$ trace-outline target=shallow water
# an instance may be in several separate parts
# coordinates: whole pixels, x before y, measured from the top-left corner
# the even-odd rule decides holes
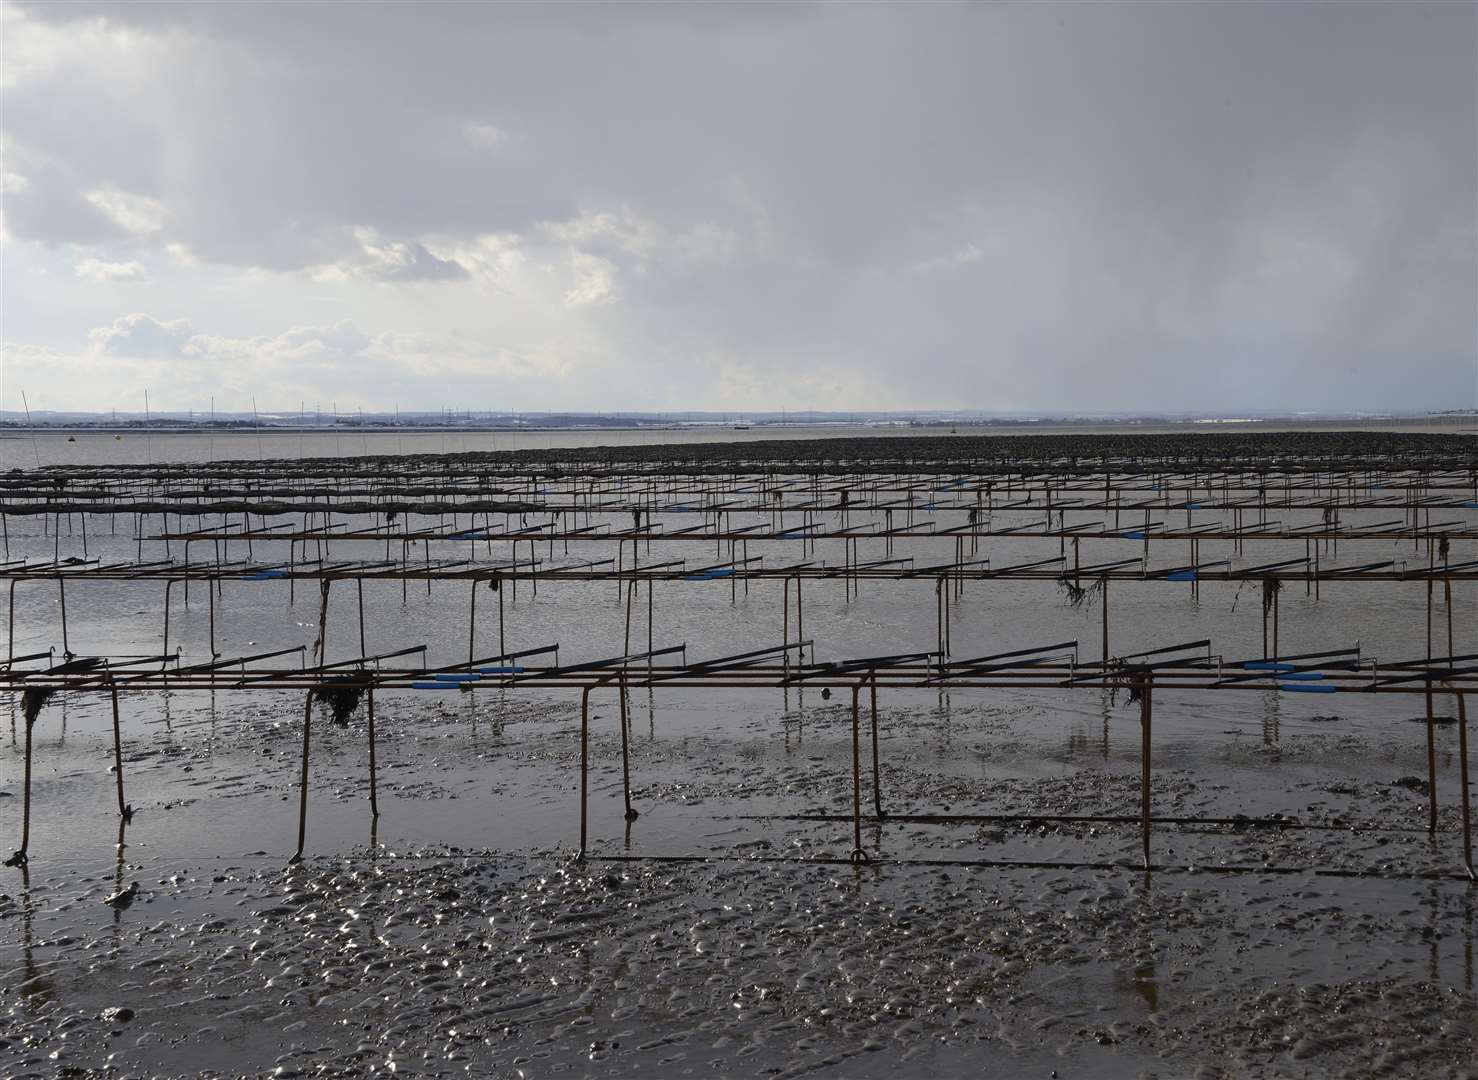
[[[1154,809],[1160,818],[1288,815],[1290,829],[1156,826],[1153,876],[1137,870],[1140,836],[1133,822],[914,821],[904,815],[1135,815],[1139,789],[1139,710],[1098,691],[886,691],[880,696],[881,800],[893,819],[864,828],[873,865],[850,867],[851,725],[846,695],[774,690],[633,690],[631,769],[636,822],[624,822],[615,690],[593,695],[591,863],[566,861],[578,837],[578,696],[573,692],[377,693],[379,821],[368,814],[365,721],[315,720],[305,866],[285,868],[296,841],[301,697],[219,692],[123,695],[124,775],[135,817],[118,845],[108,698],[62,694],[37,721],[30,869],[0,879],[0,1000],[8,1012],[0,1059],[5,1076],[114,1065],[120,1073],[419,1072],[483,1075],[751,1075],[1136,1076],[1465,1076],[1474,1070],[1473,889],[1458,880],[1456,729],[1436,729],[1441,831],[1427,837],[1422,697],[1156,691]],[[1113,587],[1110,615],[1115,655],[1206,636],[1229,659],[1261,654],[1261,599],[1250,586],[1135,582]],[[1282,652],[1353,647],[1392,661],[1426,654],[1424,589],[1351,582],[1282,593]],[[841,580],[806,586],[805,621],[819,661],[934,648],[933,582],[866,583],[850,602]],[[1085,656],[1098,656],[1100,609],[1070,606],[1052,582],[967,583],[951,629],[957,657],[1078,638]],[[780,642],[780,583],[670,582],[655,586],[655,645],[686,643],[691,661]],[[550,582],[504,595],[507,648],[559,643],[563,663],[624,652],[625,608],[614,585]],[[426,643],[430,664],[467,659],[467,586],[365,584],[365,651]],[[72,651],[155,655],[164,647],[162,584],[75,583],[66,594]],[[230,656],[313,642],[317,591],[269,582],[223,582],[215,607],[217,651]],[[62,646],[56,586],[23,582],[15,592],[16,653]],[[17,698],[0,702],[0,843],[18,833],[22,722]],[[209,611],[200,584],[173,590],[169,644],[188,663],[206,660]],[[344,582],[330,593],[328,660],[361,656],[354,591]],[[11,555],[52,556],[52,522],[11,520]],[[1454,586],[1454,651],[1474,651],[1478,588]],[[983,550],[1000,565],[1058,553],[1055,541],[990,540]],[[89,521],[89,554],[131,560],[139,541]],[[1389,541],[1341,542],[1340,564],[1393,557]],[[641,558],[711,561],[712,548],[668,540]],[[476,653],[498,651],[497,605],[479,603]],[[1244,565],[1303,554],[1303,541],[1250,544]],[[1100,541],[1092,561],[1139,555],[1134,541]],[[597,557],[594,544],[540,552],[555,563]],[[765,544],[766,562],[799,561],[799,541]],[[918,540],[919,560],[948,561],[953,542]],[[141,891],[119,912],[101,901],[131,881]],[[286,559],[286,544],[254,543],[257,560]],[[1444,652],[1447,615],[1438,590],[1435,625]],[[841,543],[821,543],[813,557],[841,561]],[[98,1019],[112,1005],[132,1008],[132,1020]],[[707,858],[699,862],[619,861],[644,856]],[[166,556],[146,525],[145,558]],[[1203,540],[1202,561],[1231,556]],[[1451,561],[1476,557],[1464,540]]]

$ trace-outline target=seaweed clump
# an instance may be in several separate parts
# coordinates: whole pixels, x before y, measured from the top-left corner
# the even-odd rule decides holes
[[[322,702],[329,707],[332,721],[336,724],[345,725],[357,707],[367,687],[354,676],[342,676],[324,685],[313,688],[312,697],[315,702]]]
[[[1097,594],[1102,591],[1104,583],[1102,578],[1095,579],[1088,585],[1082,585],[1068,574],[1064,574],[1057,579],[1058,588],[1065,594],[1065,601],[1069,607],[1078,608],[1086,603],[1090,603]]]
[[[1274,577],[1264,577],[1262,581],[1262,606],[1264,618],[1268,616],[1275,603],[1277,594],[1281,592],[1283,585],[1282,580]]]
[[[58,691],[54,688],[31,687],[24,690],[22,697],[22,705],[24,717],[28,726],[33,725],[36,721],[41,710],[46,704]]]

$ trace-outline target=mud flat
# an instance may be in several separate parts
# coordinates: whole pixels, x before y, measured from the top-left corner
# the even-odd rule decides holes
[[[1101,455],[1177,460],[1187,464],[1261,460],[1270,464],[1300,458],[1384,459],[1396,455],[1424,455],[1457,463],[1453,467],[1469,467],[1478,451],[1478,432],[1400,432],[1383,430],[1169,431],[1142,434],[1129,425],[1104,430],[1031,434],[1012,430],[994,434],[856,436],[758,441],[737,446],[727,442],[583,447],[553,450],[525,449],[495,455],[501,460],[533,462],[554,458],[565,461],[664,463],[704,460],[731,467],[736,459],[758,463],[769,461],[812,461],[830,466],[848,462],[875,464],[905,460],[916,467],[926,463],[946,467],[975,461],[1062,465]]]
[[[1474,1076],[1474,1000],[1441,979],[1443,937],[1430,923],[1454,925],[1462,914],[1462,894],[1439,889],[1413,903],[1408,887],[1366,882],[1356,892],[1305,879],[1139,878],[1108,872],[893,868],[873,870],[758,862],[572,865],[550,858],[458,858],[425,853],[395,859],[322,861],[288,870],[232,861],[159,867],[125,917],[63,929],[112,886],[109,881],[37,882],[17,919],[32,925],[7,979],[6,1075],[112,1070],[118,1074],[557,1075],[883,1076],[903,1067],[961,1076]],[[86,958],[63,966],[52,959],[66,948]]]
[[[576,436],[447,435],[423,432],[307,437],[272,432],[262,441],[251,434],[153,436],[146,455],[139,435],[121,448],[109,435],[85,435],[74,445],[55,435],[42,435],[32,455],[33,438],[17,434],[0,440],[0,467],[29,466],[34,455],[49,469],[154,469],[163,463],[293,460],[316,463],[341,462],[346,474],[378,460],[399,468],[407,463],[486,461],[491,464],[586,463],[609,465],[681,464],[689,471],[704,463],[719,471],[741,462],[762,469],[767,463],[810,462],[835,468],[841,463],[866,464],[885,472],[900,465],[970,469],[969,463],[1060,466],[1101,456],[1126,459],[1116,469],[1137,458],[1192,466],[1260,462],[1268,466],[1304,459],[1352,460],[1378,466],[1410,454],[1447,467],[1470,468],[1478,451],[1478,430],[1468,423],[1403,427],[1346,425],[1242,425],[1212,430],[1192,426],[1090,425],[1023,430],[1020,426],[968,428],[957,434],[943,429],[820,428],[736,433],[684,432],[681,439],[662,439],[643,432],[583,432]]]
[[[39,858],[0,888],[0,1070],[7,1076],[108,1075],[887,1076],[902,1070],[965,1077],[1462,1077],[1478,1075],[1478,1009],[1473,992],[1474,891],[1452,873],[1450,819],[1434,844],[1422,829],[1424,800],[1400,779],[1420,755],[1331,718],[1285,737],[1276,762],[1245,738],[1200,750],[1169,748],[1155,791],[1163,815],[1283,811],[1309,829],[1162,829],[1152,875],[1131,868],[1138,838],[1133,826],[885,821],[868,826],[880,861],[848,865],[847,805],[849,740],[841,709],[828,704],[756,711],[736,730],[713,732],[678,710],[633,718],[635,794],[643,816],[629,832],[620,818],[619,741],[611,731],[594,740],[596,841],[586,863],[567,857],[575,706],[557,699],[383,710],[381,820],[373,834],[365,803],[363,724],[322,724],[309,834],[332,855],[285,867],[295,776],[293,724],[261,697],[211,710],[181,708],[134,746],[127,763],[137,812],[119,851],[105,831],[76,831],[64,857]],[[1039,733],[1051,706],[1022,703],[892,707],[884,716],[889,811],[1108,812],[1133,804],[1133,757],[1075,741],[1049,747]],[[75,714],[59,800],[82,817],[109,798],[107,737]],[[1105,737],[1130,741],[1131,709],[1105,721]],[[126,908],[104,903],[133,882],[139,889]],[[1217,785],[1204,782],[1210,760],[1229,769]]]
[[[932,454],[942,457],[974,452],[986,440],[1018,452],[1036,442],[1075,447],[1146,445],[1156,437],[1205,452],[1207,447],[1249,445],[1290,448],[1388,445],[1389,438],[1478,437],[1478,419],[1469,414],[1438,417],[1198,424],[1150,420],[1136,422],[990,423],[934,424],[920,427],[847,424],[763,424],[742,430],[721,428],[480,431],[431,428],[369,428],[306,432],[276,428],[211,433],[126,431],[118,433],[78,428],[74,435],[60,429],[0,431],[0,467],[28,466],[36,459],[48,466],[102,465],[273,459],[388,458],[444,454],[519,452],[533,457],[564,456],[573,448],[586,448],[596,457],[632,454],[619,460],[674,458],[697,446],[704,456],[772,457],[788,452],[765,447],[824,442],[855,456],[859,448],[897,444],[892,453],[915,453],[920,443],[939,442]]]
[[[1331,664],[1332,697],[1297,693],[1292,680],[1218,693],[1168,679],[1155,687],[1153,749],[1131,694],[1067,681],[945,684],[926,667],[881,689],[878,787],[855,788],[850,693],[786,678],[676,686],[631,665],[632,591],[602,572],[497,593],[457,576],[468,558],[492,574],[529,539],[469,539],[435,507],[398,523],[340,504],[311,541],[269,535],[314,524],[265,509],[243,558],[236,521],[146,522],[134,503],[59,508],[57,476],[0,477],[32,502],[6,518],[13,583],[40,567],[9,612],[18,667],[0,698],[0,842],[19,840],[26,744],[34,743],[28,864],[0,872],[0,1076],[244,1076],[295,1075],[995,1077],[1477,1077],[1474,887],[1462,870],[1458,691],[1441,670],[1429,725],[1418,693],[1365,694]],[[1128,569],[1114,582],[1112,656],[1141,658],[1168,644],[1257,669],[1270,657],[1351,655],[1430,666],[1474,652],[1473,437],[1242,432],[1208,436],[927,437],[532,451],[524,479],[624,461],[675,477],[770,472],[787,487],[824,475],[863,492],[868,472],[902,476],[1035,471],[1124,476],[1133,502],[1169,501],[1153,474],[1236,467],[1228,512],[1259,493],[1261,466],[1284,478],[1288,528],[1338,526],[1299,478],[1339,469],[1349,538],[1250,532],[1191,540],[1191,557],[1265,570],[1325,542],[1323,573],[1401,558],[1386,580],[1287,579],[1179,580]],[[378,819],[370,813],[367,712],[312,708],[312,755],[303,789],[305,685],[290,672],[251,682],[247,657],[318,652],[331,677],[415,649],[425,671],[453,674],[505,634],[510,648],[551,646],[591,668],[589,858],[571,859],[580,832],[581,686],[495,678],[479,684],[386,680],[378,690]],[[961,582],[950,605],[955,658],[1074,646],[1074,666],[1111,659],[1107,599],[1050,573]],[[811,666],[938,649],[946,580],[833,577],[823,564],[804,601]],[[790,640],[789,584],[676,571],[645,608],[656,643],[700,662]],[[430,530],[452,578],[348,580],[379,556],[373,515],[384,530]],[[1054,510],[1024,497],[981,548],[1004,564],[1068,558],[1068,535],[1009,535]],[[695,520],[663,495],[641,565],[700,566],[723,553],[680,536]],[[222,530],[222,551],[168,607],[184,544],[154,535],[165,526]],[[100,467],[68,474],[126,500],[171,488],[169,471]],[[401,486],[427,486],[440,469],[477,482],[483,458],[394,458]],[[619,699],[597,657],[630,667],[629,766],[635,820],[625,820]],[[848,537],[809,544],[777,523],[766,551],[776,562],[837,559]],[[121,673],[119,754],[132,814],[121,820],[110,693],[67,654]],[[541,549],[553,569],[611,557],[612,532]],[[906,539],[921,565],[954,567],[964,546],[947,529]],[[1422,483],[1390,491],[1370,473],[1443,470],[1434,525]],[[333,463],[268,469],[277,483],[345,484]],[[1149,565],[1147,538],[1101,537],[1098,558]],[[28,738],[23,693],[65,677]],[[586,525],[625,529],[631,510],[616,490]],[[280,565],[301,566],[311,542],[326,583],[281,581]],[[1150,871],[1142,867],[1140,799],[1152,757]],[[295,864],[300,790],[308,791],[303,862]],[[1187,557],[1180,538],[1154,549],[1156,567]],[[865,791],[861,838],[853,837],[853,791]],[[771,531],[764,505],[736,522]],[[970,525],[964,503],[933,521]],[[234,674],[197,678],[223,656]]]

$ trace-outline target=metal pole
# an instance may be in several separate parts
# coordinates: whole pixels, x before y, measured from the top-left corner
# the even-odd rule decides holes
[[[870,683],[870,699],[873,777],[873,792],[876,817],[881,821],[885,816],[881,802],[881,790],[878,715],[877,704],[877,684],[876,671],[873,671]]]
[[[1478,880],[1473,863],[1467,741],[1465,695],[1461,690],[1454,693],[1456,700],[1458,715],[1459,739],[1459,767],[1462,813],[1464,852],[1464,861],[1470,879]]]
[[[1152,678],[1146,677],[1141,680],[1142,769],[1141,786],[1141,804],[1143,861],[1145,870],[1150,870],[1151,798],[1151,735],[1152,713]]]
[[[1268,586],[1267,578],[1263,580],[1264,591],[1262,603],[1262,659],[1269,659],[1268,622],[1269,621]]]
[[[306,691],[303,724],[302,758],[300,780],[300,810],[298,828],[297,848],[289,863],[294,864],[301,862],[305,840],[306,817],[308,798],[309,761],[311,722],[311,710],[313,690]]]
[[[166,581],[164,610],[164,639],[161,660],[161,671],[167,665],[169,649],[170,594],[174,579]]]
[[[952,654],[951,623],[951,601],[946,578],[944,593],[944,646],[946,658]]]
[[[379,813],[377,803],[376,747],[374,699],[374,692],[372,687],[367,689],[367,708],[369,751],[369,774],[370,788],[369,799],[373,817],[378,819]]]
[[[581,770],[580,791],[580,844],[577,858],[581,860],[585,858],[587,843],[588,762],[588,704],[591,686],[582,687],[581,702],[581,732],[580,755]]]
[[[35,721],[27,719],[25,723],[22,838],[19,849],[7,859],[5,865],[23,867],[27,864],[28,851],[31,801],[32,761],[33,748],[32,731]]]
[[[1429,774],[1429,833],[1435,833],[1437,816],[1436,801],[1436,779],[1434,717],[1434,706],[1432,684],[1429,677],[1425,684],[1425,717]],[[1432,612],[1434,583],[1430,578],[1427,583],[1426,625],[1427,663],[1430,669],[1432,656]]]
[[[119,814],[125,819],[131,816],[132,810],[125,802],[121,753],[121,740],[119,699],[114,678],[109,675],[109,686],[111,694],[115,764],[115,777]]]
[[[320,581],[320,589],[319,632],[316,644],[317,657],[316,664],[321,667],[326,661],[326,619],[329,591],[331,579],[326,577]]]
[[[1468,799],[1468,709],[1461,689],[1452,695],[1457,698],[1457,771],[1457,775],[1462,782],[1463,802],[1463,863],[1468,869],[1468,878],[1478,882],[1478,873],[1474,873],[1474,833],[1472,829],[1472,817]]]
[[[859,697],[861,684],[853,685],[851,696],[852,750],[853,809],[854,847],[849,855],[853,862],[865,861],[866,855],[862,848],[860,805],[860,736]]]
[[[474,577],[470,583],[469,637],[468,648],[468,661],[469,669],[474,659],[476,598],[478,582]],[[361,624],[361,656],[366,655],[363,645],[362,632],[362,622]]]
[[[1425,685],[1425,716],[1429,780],[1429,833],[1435,834],[1437,823],[1437,812],[1434,701],[1432,684],[1429,678]],[[1429,579],[1427,585],[1427,661],[1430,668],[1432,653],[1432,611],[1434,582]]]
[[[1449,657],[1455,655],[1453,633],[1452,583],[1450,578],[1444,580],[1444,605],[1446,609],[1447,623],[1447,653]]]
[[[620,719],[622,746],[623,794],[625,805],[625,818],[627,822],[635,821],[640,814],[631,806],[629,769],[627,680],[624,671],[620,678],[619,692],[620,702]]]
[[[626,591],[625,622],[624,648],[622,653],[630,655],[630,643],[632,611],[637,582],[634,578],[628,583]]]
[[[68,637],[65,592],[65,577],[59,576],[57,580],[59,585],[62,632],[64,649],[63,650],[64,659],[71,659],[73,655],[70,650],[68,642]]]
[[[1108,599],[1109,585],[1109,579],[1106,572],[1101,579],[1102,633],[1102,671],[1107,672],[1110,654],[1109,649],[1109,603]]]
[[[936,580],[936,642],[940,660],[940,668],[942,674],[944,663],[945,652],[944,639],[944,618],[943,599],[944,581],[942,577]]]
[[[798,575],[796,579],[797,613],[797,642],[805,641],[803,609],[802,578]],[[814,648],[811,659],[814,663]],[[804,654],[800,658],[804,663]]]
[[[1280,654],[1279,639],[1279,628],[1280,606],[1281,585],[1273,594],[1273,658],[1276,663]]]

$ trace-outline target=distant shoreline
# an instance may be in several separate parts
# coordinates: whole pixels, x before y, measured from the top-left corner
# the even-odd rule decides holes
[[[510,427],[470,425],[429,426],[411,425],[206,426],[185,424],[164,426],[113,424],[0,425],[0,439],[40,436],[174,436],[197,437],[398,436],[402,437],[560,435],[648,435],[667,434],[728,436],[732,432],[744,433],[730,442],[750,438],[851,438],[862,432],[878,437],[1012,434],[1016,435],[1106,432],[1139,433],[1179,433],[1335,431],[1441,431],[1478,434],[1478,413],[1380,418],[1281,419],[1277,418],[1100,420],[994,420],[986,422],[856,423],[841,421],[778,424],[762,423],[744,425],[693,423],[662,425],[565,425]]]

